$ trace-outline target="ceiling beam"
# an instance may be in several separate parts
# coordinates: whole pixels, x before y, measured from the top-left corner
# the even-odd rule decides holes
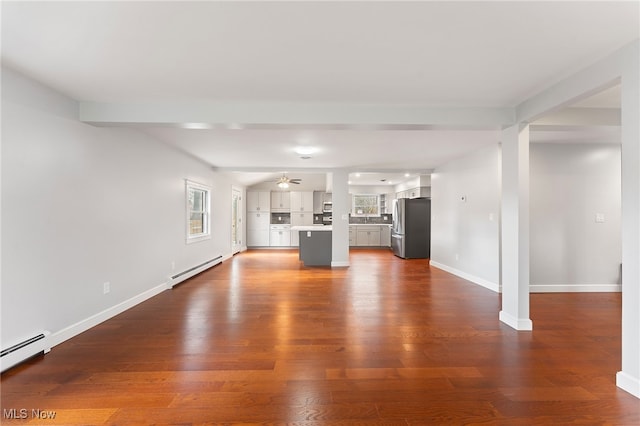
[[[560,110],[620,83],[620,76],[628,58],[633,56],[640,46],[640,40],[636,40],[596,63],[566,78],[516,106],[516,121],[531,123],[545,116]]]
[[[79,120],[98,126],[134,126],[139,125],[172,126],[185,128],[260,129],[272,129],[296,127],[330,129],[419,130],[445,128],[476,130],[499,129],[514,122],[515,112],[513,108],[444,108],[407,105],[381,105],[330,103],[239,102],[195,102],[111,103],[79,102]]]
[[[621,122],[621,112],[620,108],[566,108],[547,115],[533,122],[532,124],[539,125],[548,125],[555,126],[559,125],[574,126],[620,126]]]

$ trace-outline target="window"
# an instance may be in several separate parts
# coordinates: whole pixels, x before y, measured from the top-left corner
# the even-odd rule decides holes
[[[187,239],[187,243],[190,243],[210,238],[210,188],[204,185],[186,180],[186,210],[187,222],[186,227]]]
[[[367,194],[369,195],[353,195],[353,203],[352,216],[380,216],[380,199],[379,195]]]

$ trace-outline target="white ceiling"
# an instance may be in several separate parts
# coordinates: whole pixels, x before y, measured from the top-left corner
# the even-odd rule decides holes
[[[76,100],[100,103],[136,104],[202,102],[264,102],[439,107],[512,107],[563,78],[638,38],[638,2],[454,2],[50,2],[2,2],[2,62]],[[498,140],[498,128],[444,128],[398,127],[391,129],[307,126],[244,127],[232,122],[225,128],[191,130],[164,125],[140,125],[135,127],[220,169],[245,171],[241,178],[247,185],[274,177],[256,172],[321,171],[337,167],[386,173],[423,172]],[[310,160],[302,160],[292,150],[302,144],[319,148]],[[580,106],[604,106],[598,100]],[[198,122],[185,117],[183,122]]]

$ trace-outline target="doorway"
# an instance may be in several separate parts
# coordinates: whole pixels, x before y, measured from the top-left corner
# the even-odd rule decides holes
[[[232,187],[232,191],[231,234],[231,238],[232,254],[240,253],[242,245],[242,192],[239,188]]]

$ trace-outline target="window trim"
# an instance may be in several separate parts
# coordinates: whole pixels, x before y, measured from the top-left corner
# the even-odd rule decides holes
[[[352,194],[352,217],[381,217],[381,199],[380,194]],[[356,197],[376,197],[377,205],[377,214],[358,214],[356,210]]]
[[[200,183],[185,179],[185,222],[186,226],[185,230],[186,236],[186,243],[189,244],[205,240],[211,239],[211,187]],[[189,202],[189,194],[191,190],[204,191],[205,199],[203,203],[203,213],[204,217],[203,226],[205,228],[204,232],[197,234],[190,234],[190,219],[192,211]]]

